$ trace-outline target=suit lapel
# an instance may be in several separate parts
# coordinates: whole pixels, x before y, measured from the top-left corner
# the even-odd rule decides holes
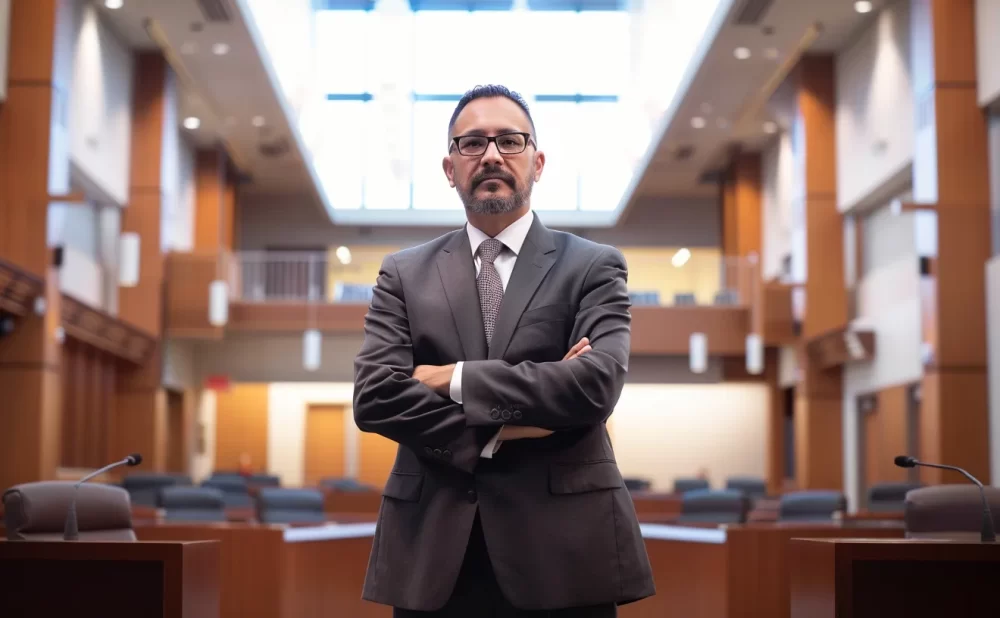
[[[505,291],[496,322],[493,336],[489,349],[489,359],[500,359],[504,356],[518,322],[526,307],[556,259],[556,249],[552,234],[540,221],[536,215],[516,261],[514,269]]]
[[[454,239],[448,243],[439,255],[437,262],[438,269],[455,325],[459,335],[465,357],[463,360],[484,360],[487,355],[487,347],[483,322],[476,283],[475,267],[468,235],[464,228],[455,234]]]

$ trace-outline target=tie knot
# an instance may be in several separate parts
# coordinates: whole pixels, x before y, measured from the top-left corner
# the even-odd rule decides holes
[[[492,264],[498,255],[500,254],[504,247],[503,243],[501,241],[494,238],[490,238],[481,242],[478,248],[478,251],[480,258],[483,262]]]

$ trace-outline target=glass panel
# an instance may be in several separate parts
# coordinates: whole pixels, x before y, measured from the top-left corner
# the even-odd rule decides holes
[[[573,61],[568,68],[572,68],[575,92],[591,94],[619,94],[625,92],[629,82],[631,54],[629,15],[622,11],[609,11],[607,12],[583,12],[576,16],[575,40],[575,48],[573,52]]]
[[[578,115],[579,105],[575,103],[551,102],[537,102],[531,107],[539,142],[539,149],[546,154],[546,161],[540,181],[535,185],[531,201],[533,209],[542,210],[572,210],[578,208],[578,162],[575,132],[579,129]]]
[[[364,11],[321,11],[316,13],[316,53],[321,69],[319,73],[324,91],[328,93],[359,93],[367,91],[369,87],[369,69],[365,52],[371,26],[371,14]]]
[[[515,20],[515,14],[509,12],[427,11],[416,13],[414,19],[413,70],[415,91],[422,94],[461,94],[479,84],[503,84],[514,89],[518,88],[525,65],[522,60],[529,47],[513,43],[519,38],[522,21]]]
[[[366,133],[369,124],[368,103],[349,101],[331,101],[325,103],[323,113],[318,116],[316,126],[321,135],[314,151],[314,161],[317,173],[333,207],[337,209],[360,209],[364,201],[363,180],[364,176]]]
[[[578,79],[581,68],[577,56],[580,47],[577,29],[580,14],[575,12],[522,12],[525,18],[517,23],[523,24],[524,39],[539,42],[540,48],[529,47],[532,53],[530,61],[526,58],[519,66],[516,89],[520,89],[524,96],[542,94],[575,94],[579,92],[580,86]]]
[[[585,103],[578,105],[578,119],[576,149],[580,156],[580,206],[581,210],[610,211],[617,207],[631,178],[633,166],[629,156],[629,138],[622,108],[618,103]]]
[[[454,101],[418,101],[413,104],[413,209],[463,209],[462,203],[455,190],[449,184],[442,168],[442,159],[447,153],[447,126],[455,106]]]
[[[386,97],[377,97],[369,104],[371,108],[369,129],[366,133],[366,154],[365,207],[369,209],[405,209],[410,207],[412,104],[408,95],[385,88],[384,92],[391,93]]]

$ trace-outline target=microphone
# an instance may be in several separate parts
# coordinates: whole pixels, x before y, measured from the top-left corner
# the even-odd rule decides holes
[[[981,482],[965,470],[958,467],[946,465],[928,463],[922,462],[913,457],[901,455],[895,457],[894,462],[896,466],[904,468],[912,468],[917,466],[921,466],[956,471],[962,474],[979,488],[983,505],[983,516],[981,532],[981,542],[986,543],[992,543],[996,541],[996,537],[992,517],[984,488]]]
[[[121,460],[108,465],[89,474],[84,477],[74,485],[72,498],[67,513],[64,528],[64,540],[69,541],[73,541],[78,540],[78,525],[76,509],[76,501],[78,490],[81,484],[101,474],[121,466],[138,466],[142,461],[142,456],[138,453],[133,453]]]

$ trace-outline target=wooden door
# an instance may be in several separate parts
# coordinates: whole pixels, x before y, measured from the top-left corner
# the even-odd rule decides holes
[[[167,472],[186,473],[188,469],[188,445],[187,417],[185,413],[185,395],[182,391],[167,390],[166,395],[167,423]]]
[[[363,483],[369,484],[380,488],[384,486],[392,469],[395,459],[398,446],[397,443],[375,433],[367,433],[361,432],[359,443],[359,462],[358,479]]]
[[[910,412],[908,404],[908,386],[897,386],[883,389],[869,399],[868,410],[863,413],[862,436],[864,464],[864,492],[876,484],[888,482],[904,482],[908,480],[907,470],[895,466],[894,459],[897,455],[910,454],[909,434]]]
[[[306,418],[304,466],[304,486],[317,486],[321,479],[329,477],[339,478],[344,477],[346,472],[345,459],[345,410],[343,405],[313,404],[308,407]]]
[[[245,452],[250,458],[250,466],[254,472],[266,473],[268,464],[267,452],[268,440],[268,384],[233,384],[228,390],[216,392],[216,438],[215,471],[234,472],[239,470],[241,457]]]

